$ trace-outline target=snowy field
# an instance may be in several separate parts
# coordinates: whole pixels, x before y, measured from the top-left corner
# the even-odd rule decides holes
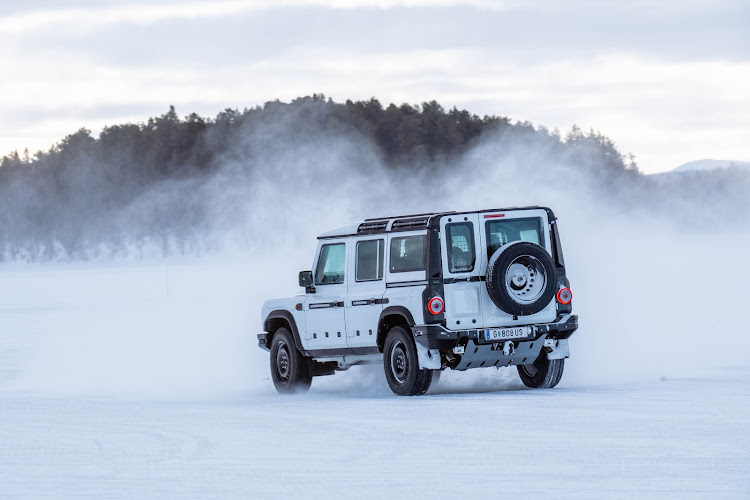
[[[571,355],[561,385],[552,390],[525,390],[512,369],[446,372],[425,397],[398,398],[389,391],[380,366],[361,367],[315,380],[309,394],[284,398],[276,394],[269,378],[267,353],[257,348],[260,303],[267,297],[297,293],[296,272],[309,267],[307,247],[288,257],[289,265],[256,265],[269,260],[257,256],[98,264],[0,265],[0,497],[246,497],[392,497],[433,498],[524,495],[563,497],[697,497],[748,498],[750,494],[750,342],[746,324],[750,271],[738,265],[719,293],[698,293],[694,272],[685,263],[705,261],[708,250],[701,239],[679,239],[651,240],[648,248],[624,238],[607,256],[620,263],[616,270],[591,259],[592,247],[566,239],[568,264],[582,327],[571,340]],[[720,241],[723,262],[746,262],[745,241]],[[681,257],[661,264],[655,285],[653,274],[642,275],[644,263],[679,246]]]

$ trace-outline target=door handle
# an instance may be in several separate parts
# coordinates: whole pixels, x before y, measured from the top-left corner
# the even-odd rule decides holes
[[[340,301],[338,302],[315,303],[313,303],[309,304],[308,308],[311,309],[320,309],[329,308],[344,307],[344,301]]]
[[[387,298],[375,298],[371,299],[352,300],[351,306],[377,305],[382,304],[387,304],[390,300]]]

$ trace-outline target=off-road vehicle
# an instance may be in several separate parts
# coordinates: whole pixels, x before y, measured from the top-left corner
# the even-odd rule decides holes
[[[383,362],[386,379],[392,391],[400,395],[423,395],[431,384],[435,371],[446,369],[461,370],[515,365],[525,386],[548,389],[557,385],[562,375],[565,358],[569,357],[568,339],[578,327],[577,316],[572,314],[572,296],[565,269],[556,217],[548,207],[527,207],[463,212],[447,212],[370,219],[320,235],[312,270],[299,273],[299,285],[305,288],[305,295],[267,301],[262,308],[263,331],[258,337],[260,347],[270,351],[271,377],[279,393],[308,389],[313,378],[361,364]]]

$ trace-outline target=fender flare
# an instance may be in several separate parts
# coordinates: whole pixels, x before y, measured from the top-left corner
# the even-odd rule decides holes
[[[270,312],[264,320],[264,328],[267,332],[271,333],[269,321],[275,319],[281,319],[285,321],[289,324],[290,328],[296,347],[303,355],[307,354],[302,345],[295,319],[291,312],[281,309],[283,310],[274,310]]]
[[[380,315],[378,322],[378,326],[380,326],[382,322],[384,317],[392,315],[398,315],[402,316],[406,320],[410,327],[416,326],[411,312],[405,307],[401,306],[390,306],[383,309]]]
[[[415,326],[413,316],[407,308],[402,306],[390,306],[383,309],[378,320],[378,332],[376,341],[379,349],[382,353],[382,348],[385,341],[385,336],[387,335],[387,331],[381,331],[384,322],[384,318],[395,315],[403,318],[409,327]]]

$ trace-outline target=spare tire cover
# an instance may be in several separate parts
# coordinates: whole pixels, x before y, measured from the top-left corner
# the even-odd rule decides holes
[[[518,241],[504,245],[495,251],[488,262],[486,277],[486,284],[489,296],[495,305],[506,313],[518,316],[535,314],[545,308],[554,297],[557,282],[555,266],[549,253],[541,246],[530,242]]]

